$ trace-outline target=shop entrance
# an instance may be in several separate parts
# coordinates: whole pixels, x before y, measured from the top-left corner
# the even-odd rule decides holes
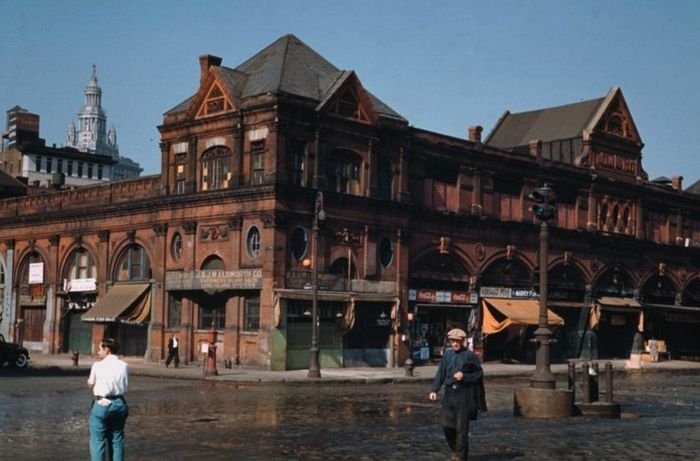
[[[87,355],[91,354],[92,335],[93,323],[82,322],[81,317],[84,311],[74,311],[66,314],[65,321],[66,326],[65,328],[67,341],[64,342],[63,352],[70,352],[77,351],[82,355]]]
[[[446,333],[453,328],[459,328],[469,332],[470,317],[475,314],[472,306],[452,307],[435,306],[435,307],[421,305],[416,308],[413,321],[410,325],[411,342],[412,346],[411,354],[414,361],[419,364],[439,361],[442,357],[446,346]]]
[[[388,367],[390,360],[391,316],[392,304],[370,303],[357,303],[355,325],[343,336],[343,361],[345,367]]]

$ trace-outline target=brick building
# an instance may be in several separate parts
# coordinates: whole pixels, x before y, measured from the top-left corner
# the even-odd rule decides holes
[[[192,96],[166,112],[161,126],[162,174],[128,181],[0,201],[0,262],[4,292],[2,331],[45,353],[80,349],[88,353],[105,333],[123,340],[125,352],[161,361],[169,333],[178,332],[184,361],[198,360],[213,328],[217,332],[218,358],[274,370],[308,367],[313,299],[318,300],[321,367],[398,366],[410,355],[421,361],[439,357],[445,330],[456,325],[470,330],[488,358],[528,359],[528,336],[537,316],[539,226],[530,209],[530,193],[546,181],[556,192],[558,214],[550,224],[549,279],[550,318],[558,333],[558,357],[579,356],[586,331],[596,330],[600,356],[627,356],[637,327],[649,338],[664,339],[674,355],[700,356],[694,336],[700,333],[700,200],[696,185],[683,191],[681,177],[666,181],[650,181],[641,164],[642,142],[620,88],[599,99],[521,114],[506,113],[483,142],[481,126],[470,127],[466,140],[418,129],[365,88],[356,72],[338,69],[297,38],[287,34],[234,69],[223,66],[221,57],[200,56],[200,84]]]

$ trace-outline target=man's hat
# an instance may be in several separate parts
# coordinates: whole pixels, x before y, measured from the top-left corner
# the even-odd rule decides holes
[[[453,329],[452,329],[448,332],[447,337],[449,339],[462,340],[466,339],[467,336],[464,330],[457,328]]]

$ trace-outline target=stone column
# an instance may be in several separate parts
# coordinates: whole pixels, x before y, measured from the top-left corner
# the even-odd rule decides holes
[[[180,350],[185,351],[183,355],[184,363],[188,364],[192,359],[196,360],[199,352],[196,348],[197,344],[193,343],[194,331],[194,321],[195,317],[193,301],[189,297],[182,299],[181,324],[181,329],[183,332],[181,339],[182,343]],[[197,221],[187,221],[183,223],[183,228],[186,236],[183,240],[183,251],[182,258],[190,263],[189,267],[185,266],[185,271],[191,274],[195,267]]]
[[[168,226],[164,223],[158,223],[151,226],[154,234],[153,255],[154,261],[162,261],[153,272],[153,277],[156,282],[153,291],[153,298],[147,346],[146,357],[150,360],[157,361],[164,358],[164,329],[165,311],[168,305],[168,295],[165,285],[167,262],[167,244]]]

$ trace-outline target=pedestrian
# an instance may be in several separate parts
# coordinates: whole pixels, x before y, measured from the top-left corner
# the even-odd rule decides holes
[[[124,461],[124,428],[128,413],[128,406],[124,397],[128,387],[128,367],[126,363],[118,358],[116,354],[119,350],[118,342],[111,338],[104,338],[100,343],[98,351],[99,360],[92,365],[87,385],[91,387],[94,396],[88,424],[90,433],[89,448],[91,461],[103,461],[107,453],[109,461]]]
[[[439,421],[443,429],[446,440],[453,454],[452,459],[462,461],[467,460],[468,450],[468,442],[469,420],[476,420],[477,410],[486,411],[485,396],[483,384],[483,371],[477,355],[466,347],[466,333],[461,329],[451,329],[447,335],[450,347],[446,350],[432,383],[429,399],[433,401],[437,400],[441,387],[445,386],[445,393],[442,399]]]
[[[169,368],[169,364],[174,360],[174,364],[175,368],[179,368],[179,340],[177,335],[173,334],[168,342],[168,354],[165,365]]]

